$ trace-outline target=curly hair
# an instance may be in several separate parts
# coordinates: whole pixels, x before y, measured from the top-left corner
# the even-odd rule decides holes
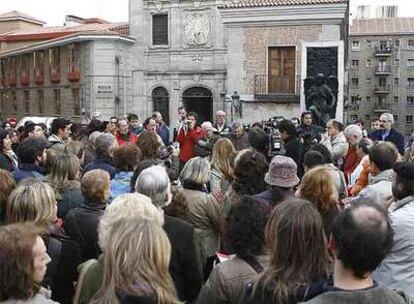
[[[26,300],[36,295],[40,288],[40,282],[36,282],[34,276],[34,263],[33,248],[41,231],[40,229],[31,224],[25,223],[26,224],[19,223],[0,227],[0,264],[1,274],[0,295],[0,301],[15,300]]]
[[[182,188],[174,186],[172,188],[171,186],[172,199],[171,203],[168,205],[163,207],[165,214],[171,216],[176,217],[182,219],[186,221],[190,221],[189,215],[189,211],[188,202],[183,192]]]
[[[142,153],[143,157],[143,159],[153,158],[157,158],[159,149],[160,149],[161,145],[157,137],[157,134],[152,132],[147,131],[143,131],[139,136],[139,137],[136,144],[140,149]]]
[[[244,194],[241,198],[238,204],[233,205],[229,212],[224,225],[223,242],[225,250],[231,254],[237,254],[240,258],[255,256],[263,253],[264,245],[264,233],[266,224],[269,214],[269,210],[259,203],[257,200],[250,196]]]
[[[235,160],[234,179],[232,187],[235,192],[240,195],[252,195],[260,193],[266,189],[266,184],[264,180],[264,176],[268,169],[268,164],[264,156],[260,153],[255,151],[248,150],[244,150],[239,153]]]
[[[0,169],[0,224],[4,219],[6,208],[7,200],[9,196],[16,186],[16,184],[15,180],[10,172],[6,170]]]

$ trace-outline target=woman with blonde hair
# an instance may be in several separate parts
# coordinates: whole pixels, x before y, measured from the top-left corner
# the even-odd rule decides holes
[[[303,177],[298,193],[301,198],[308,200],[314,205],[319,212],[322,218],[326,235],[328,238],[331,232],[331,225],[339,212],[337,199],[335,193],[333,181],[328,169],[324,167],[317,167],[310,170]]]
[[[132,218],[127,218],[117,222],[110,231],[107,242],[103,259],[103,283],[97,294],[93,298],[91,303],[97,304],[136,303],[170,304],[179,303],[177,299],[173,282],[169,273],[169,267],[171,252],[171,247],[168,238],[160,225],[150,220],[146,220],[138,221]]]
[[[80,167],[80,163],[78,157],[73,154],[62,154],[57,156],[52,165],[50,173],[47,177],[55,192],[58,203],[58,218],[65,219],[69,211],[73,209],[81,206],[84,200],[80,187],[79,177]]]
[[[8,198],[6,212],[6,218],[9,223],[31,223],[47,232],[45,239],[47,252],[53,261],[48,265],[48,271],[42,285],[50,288],[52,292],[52,299],[61,303],[71,303],[74,292],[74,287],[73,282],[76,281],[77,273],[77,268],[80,258],[79,246],[67,236],[62,229],[55,224],[57,217],[57,205],[54,191],[50,185],[38,179],[30,178],[21,182],[13,191]]]
[[[210,191],[213,193],[219,192],[221,193],[225,193],[233,180],[233,169],[230,162],[231,156],[235,151],[234,147],[232,143],[228,138],[222,138],[217,141],[213,147],[212,154],[211,166],[210,187]]]

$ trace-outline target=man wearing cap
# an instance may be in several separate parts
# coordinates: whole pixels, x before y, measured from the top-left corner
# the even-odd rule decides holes
[[[222,136],[228,135],[230,131],[230,127],[226,124],[226,113],[223,111],[220,110],[216,112],[216,121],[214,125],[213,126],[213,130],[214,134]]]
[[[294,193],[293,188],[298,185],[300,181],[297,175],[297,166],[295,162],[292,158],[278,155],[273,157],[270,164],[269,169],[264,178],[265,182],[270,186],[270,189],[255,195],[254,197],[264,203],[268,204],[271,209],[276,205],[289,197],[293,197]]]
[[[390,252],[374,273],[374,279],[380,283],[390,288],[399,288],[406,292],[409,296],[414,297],[414,203],[414,163],[400,162],[393,167],[394,174],[392,188],[393,195],[397,201],[391,205],[388,209],[392,227],[394,231],[394,241]]]

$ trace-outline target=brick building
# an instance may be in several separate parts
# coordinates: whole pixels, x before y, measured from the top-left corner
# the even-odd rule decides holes
[[[395,126],[399,131],[408,136],[414,128],[413,116],[414,112],[414,18],[394,17],[396,18],[381,18],[354,20],[350,32],[349,86],[348,115],[348,123],[360,118],[367,123],[384,112],[394,113]]]
[[[78,121],[84,120],[92,111],[101,111],[104,115],[123,114],[126,110],[126,104],[128,97],[128,81],[129,77],[127,67],[130,56],[127,46],[131,45],[135,40],[129,36],[129,26],[125,23],[116,24],[97,19],[85,19],[77,18],[77,24],[69,26],[48,27],[34,18],[18,12],[10,12],[0,16],[0,94],[0,112],[3,116],[20,118],[24,116],[66,116]]]
[[[344,75],[344,64],[346,53],[343,46],[347,43],[348,23],[348,0],[301,0],[297,1],[287,0],[236,0],[230,1],[220,8],[225,33],[227,34],[228,60],[227,64],[229,92],[238,91],[243,104],[243,110],[242,119],[246,121],[255,121],[268,118],[275,115],[281,115],[287,118],[298,116],[305,108],[303,80],[320,72],[325,67],[334,66],[335,73],[339,83],[337,99],[336,117],[342,121],[343,115]],[[318,60],[310,62],[310,56],[315,55],[320,56]]]

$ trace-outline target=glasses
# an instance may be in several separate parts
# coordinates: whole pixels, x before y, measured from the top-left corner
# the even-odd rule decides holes
[[[380,120],[380,122],[385,123],[389,121],[386,120]]]

